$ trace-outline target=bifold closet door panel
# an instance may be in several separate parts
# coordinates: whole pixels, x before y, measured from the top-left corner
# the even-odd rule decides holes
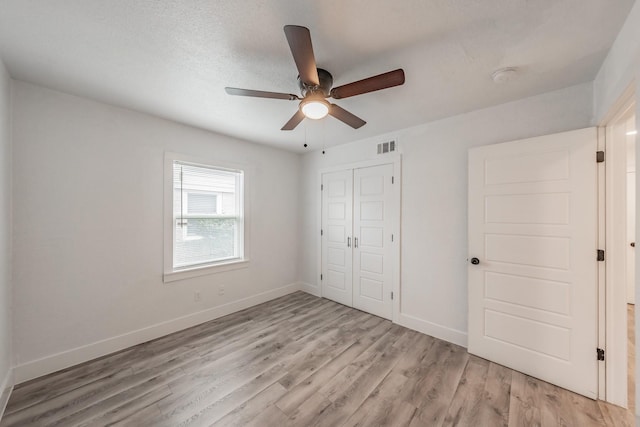
[[[322,296],[348,306],[353,306],[353,290],[352,286],[353,270],[352,250],[353,198],[353,169],[322,174],[322,273],[321,288]]]
[[[353,201],[353,234],[354,238],[353,251],[353,307],[388,319],[392,319],[392,301],[391,297],[393,276],[392,221],[393,207],[393,164],[386,164],[377,166],[354,169],[353,174]]]

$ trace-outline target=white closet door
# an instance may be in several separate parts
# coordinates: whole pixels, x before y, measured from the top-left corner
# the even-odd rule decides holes
[[[353,300],[354,307],[387,319],[392,319],[392,303],[391,296],[393,275],[392,226],[392,213],[393,205],[392,188],[393,164],[388,164],[354,170],[354,210],[353,281],[354,285]]]
[[[352,170],[322,174],[322,273],[323,277],[321,282],[322,296],[348,306],[353,306],[352,271],[352,230],[353,174]]]
[[[592,398],[597,398],[598,377],[596,352],[597,342],[597,198],[596,128],[591,128],[525,140],[474,148],[469,151],[469,256],[473,262],[468,269],[469,320],[468,343],[469,352]]]

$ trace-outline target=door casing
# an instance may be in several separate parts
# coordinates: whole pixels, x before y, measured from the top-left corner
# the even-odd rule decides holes
[[[599,246],[606,249],[606,256],[599,277],[599,335],[600,347],[605,349],[604,369],[600,369],[599,398],[623,407],[628,407],[627,378],[627,367],[628,351],[627,347],[626,272],[626,156],[625,137],[621,138],[616,128],[634,108],[635,84],[631,83],[599,125],[599,150],[605,151],[605,162],[600,165],[599,200]]]

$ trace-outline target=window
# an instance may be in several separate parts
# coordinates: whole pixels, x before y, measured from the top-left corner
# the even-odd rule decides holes
[[[199,164],[168,158],[172,176],[170,193],[171,197],[171,239],[165,238],[165,247],[170,242],[170,248],[165,248],[165,265],[165,281],[173,273],[197,270],[228,265],[244,261],[244,174],[242,170],[224,168]]]

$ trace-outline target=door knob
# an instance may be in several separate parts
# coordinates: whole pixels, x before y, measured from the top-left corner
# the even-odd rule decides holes
[[[477,265],[481,262],[480,261],[478,258],[474,257],[473,258],[472,257],[470,261],[472,265]]]

